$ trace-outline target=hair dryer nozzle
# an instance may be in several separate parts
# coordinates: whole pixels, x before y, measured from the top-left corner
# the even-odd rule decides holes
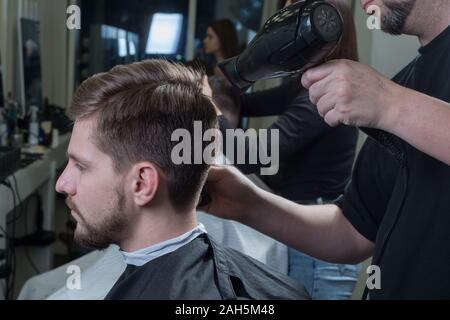
[[[230,82],[233,86],[237,87],[238,89],[242,91],[246,91],[247,89],[253,85],[253,82],[245,81],[247,80],[243,79],[237,69],[238,57],[234,57],[224,61],[219,64],[219,67]]]

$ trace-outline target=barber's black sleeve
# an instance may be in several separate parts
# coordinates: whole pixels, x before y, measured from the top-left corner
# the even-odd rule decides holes
[[[340,207],[344,215],[360,234],[369,240],[375,243],[378,231],[383,218],[392,195],[396,179],[400,171],[397,163],[393,157],[389,155],[385,149],[369,137],[359,155],[350,183],[346,189],[345,194],[338,199],[335,204]]]
[[[318,113],[316,107],[310,102],[308,93],[303,90],[289,105],[279,119],[268,128],[268,139],[262,144],[258,139],[258,148],[264,148],[269,156],[272,155],[273,148],[270,137],[273,130],[279,130],[279,157],[280,163],[290,158],[291,156],[315,141],[332,129],[323,120]],[[245,164],[238,164],[236,155],[237,153],[237,145],[236,141],[234,142],[235,150],[233,159],[229,159],[226,147],[227,142],[226,133],[226,129],[231,129],[228,122],[224,117],[219,117],[219,124],[224,140],[224,154],[227,155],[228,159],[234,163],[236,167],[246,174],[258,173],[260,168],[264,166],[260,163],[253,165],[248,164],[248,160]],[[247,161],[249,158],[249,145],[246,143],[245,151]]]

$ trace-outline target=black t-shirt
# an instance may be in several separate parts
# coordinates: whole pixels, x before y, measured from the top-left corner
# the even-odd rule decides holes
[[[376,244],[373,262],[381,268],[381,290],[370,290],[370,299],[450,299],[450,274],[448,270],[450,263],[450,166],[423,153],[398,138],[392,137],[392,142],[403,156],[396,158],[376,141],[369,138],[359,156],[351,182],[344,195],[336,202],[346,217],[361,234]],[[419,56],[394,78],[397,83],[450,103],[450,26],[429,44],[419,50]]]

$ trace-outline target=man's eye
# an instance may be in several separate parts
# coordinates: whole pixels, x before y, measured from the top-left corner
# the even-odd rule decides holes
[[[81,165],[79,163],[75,163],[75,167],[80,171],[84,171],[85,168]]]

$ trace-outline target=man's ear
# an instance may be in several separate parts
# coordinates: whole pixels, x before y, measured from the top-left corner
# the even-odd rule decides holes
[[[142,207],[148,205],[155,197],[158,189],[160,185],[160,174],[157,167],[151,163],[145,162],[137,164],[133,167],[132,178],[132,194],[135,204]]]

